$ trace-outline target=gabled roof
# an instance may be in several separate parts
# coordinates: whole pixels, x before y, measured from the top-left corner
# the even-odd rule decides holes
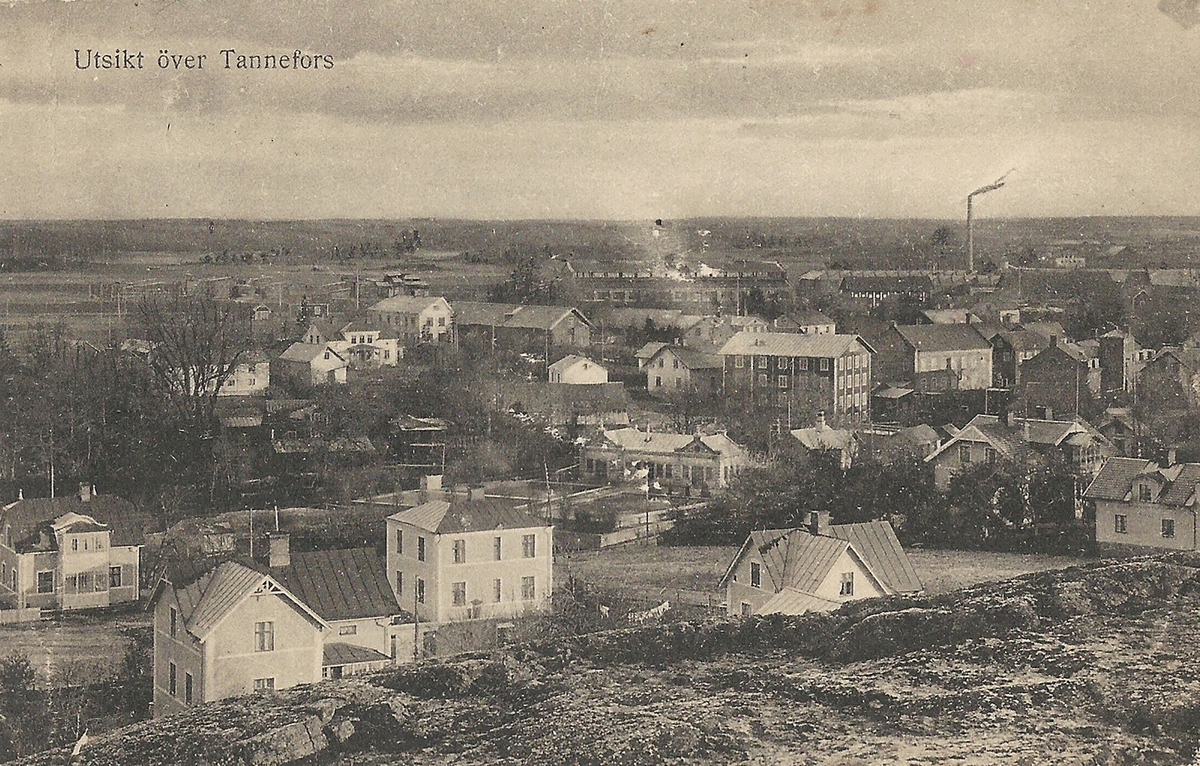
[[[604,438],[616,447],[635,452],[663,454],[673,454],[687,450],[700,448],[716,453],[731,455],[745,454],[745,449],[723,433],[704,435],[681,434],[669,432],[644,432],[632,427],[604,431]]]
[[[551,330],[567,317],[573,314],[583,323],[590,326],[591,322],[576,309],[563,306],[548,306],[475,302],[457,302],[454,307],[456,325],[463,326],[477,325],[546,330]]]
[[[329,346],[320,344],[310,344],[298,342],[288,347],[280,356],[280,360],[310,363],[327,350],[341,361],[345,362],[344,358]]]
[[[947,351],[970,350],[990,350],[990,343],[970,324],[931,324],[929,325],[899,325],[895,327],[896,332],[911,346],[917,351],[934,353]]]
[[[1036,333],[1048,341],[1053,337],[1061,341],[1068,339],[1061,323],[1057,321],[1038,321],[1036,322],[1022,322],[1023,329]]]
[[[1112,447],[1111,442],[1084,420],[1052,420],[1025,418],[1014,418],[1011,428],[997,415],[977,415],[933,453],[926,458],[926,462],[935,460],[954,446],[963,442],[980,442],[988,444],[1006,457],[1010,457],[1018,451],[1020,444],[1060,447],[1074,435],[1078,434],[1105,447]]]
[[[1169,357],[1175,360],[1182,366],[1187,369],[1195,371],[1200,369],[1200,349],[1181,349],[1168,347],[1163,349],[1156,354],[1151,363],[1156,362],[1160,359]]]
[[[834,324],[835,320],[815,309],[806,309],[787,315],[797,326],[804,326]]]
[[[604,369],[601,365],[583,356],[573,354],[569,354],[549,366],[549,370],[560,371],[564,371],[578,364],[583,363],[590,364],[600,369]]]
[[[806,450],[813,451],[838,450],[849,450],[853,441],[853,433],[847,429],[838,429],[822,425],[792,430],[791,434]]]
[[[663,345],[650,359],[652,360],[662,354],[668,352],[680,361],[683,366],[689,370],[708,369],[721,369],[723,362],[719,355],[704,352],[694,348],[670,345]]]
[[[451,496],[433,500],[389,516],[387,519],[409,524],[436,534],[458,533],[502,529],[517,529],[540,528],[550,526],[543,513],[529,508],[527,501],[504,498],[485,497],[472,499],[460,495]]]
[[[158,599],[164,585],[172,586],[180,608],[180,615],[187,630],[202,640],[234,609],[256,591],[263,590],[280,594],[317,624],[327,628],[329,624],[273,577],[246,563],[230,559],[218,562],[185,584],[176,584],[168,573],[156,589],[153,599]]]
[[[717,353],[721,355],[761,355],[772,356],[837,358],[851,350],[857,343],[871,353],[875,350],[857,335],[841,334],[817,334],[750,332],[741,332],[729,339]]]
[[[1022,351],[1041,350],[1047,348],[1049,344],[1049,339],[1031,330],[1023,329],[1000,332],[1000,336],[1016,351]]]
[[[746,553],[754,548],[762,558],[764,577],[777,592],[787,588],[812,597],[840,556],[848,549],[878,583],[885,594],[916,592],[922,590],[923,586],[888,522],[879,520],[859,524],[829,525],[814,536],[806,528],[778,529],[752,532],[722,577],[719,586],[724,587]]]
[[[19,541],[31,537],[39,527],[62,518],[87,518],[110,529],[110,546],[144,545],[146,530],[154,523],[150,516],[139,511],[128,501],[112,495],[92,494],[88,500],[83,502],[77,494],[52,498],[26,498],[6,505],[0,513],[0,523],[11,527],[12,541]]]
[[[655,356],[661,349],[669,344],[662,342],[646,342],[635,354],[635,358],[642,359],[649,359]]]
[[[369,310],[394,313],[419,313],[440,302],[445,303],[445,298],[438,296],[411,296],[401,295],[384,299],[371,306]]]
[[[291,552],[289,567],[272,568],[271,573],[289,590],[301,599],[326,621],[368,618],[383,618],[403,614],[390,585],[384,562],[374,550],[369,548]]]
[[[1138,458],[1117,458],[1107,460],[1084,494],[1084,498],[1122,501],[1130,498],[1133,481],[1140,476],[1148,476],[1165,487],[1153,502],[1169,505],[1185,506],[1195,493],[1196,485],[1200,480],[1200,464],[1190,463],[1178,464],[1162,470],[1154,462]]]

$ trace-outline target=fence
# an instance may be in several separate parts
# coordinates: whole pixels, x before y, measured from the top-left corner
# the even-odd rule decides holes
[[[0,624],[16,624],[37,621],[41,619],[42,614],[40,608],[34,607],[29,608],[13,609],[0,609]]]

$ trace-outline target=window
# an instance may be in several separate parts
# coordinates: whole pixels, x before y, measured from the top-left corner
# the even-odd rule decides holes
[[[850,596],[854,595],[854,572],[845,572],[841,574],[841,579],[840,596]]]
[[[399,556],[403,554],[403,529],[396,529],[396,551]]]
[[[452,597],[454,606],[462,606],[466,605],[467,596],[466,591],[466,582],[456,582],[452,584]]]
[[[119,566],[109,566],[109,588],[118,588],[122,587],[122,568]]]
[[[1175,538],[1175,523],[1173,519],[1162,519],[1161,524],[1161,536],[1164,538]]]
[[[100,592],[107,590],[107,582],[102,571],[100,572],[96,572],[93,577],[93,591]]]
[[[274,625],[273,621],[255,622],[255,651],[259,652],[274,651]]]
[[[831,360],[828,358],[821,358],[819,361],[819,367],[821,371],[829,371],[831,368]]]
[[[73,537],[71,541],[71,545],[72,551],[79,551],[79,538]]]
[[[177,610],[171,606],[169,616],[169,633],[172,638],[177,637],[178,615]]]
[[[77,576],[72,574],[73,575],[67,575],[64,579],[64,592],[68,594],[77,593],[78,591]]]
[[[971,450],[969,445],[965,444],[960,444],[958,450],[960,463],[965,464],[969,464],[971,461]]]
[[[403,572],[397,570],[395,577],[395,587],[398,598],[403,599],[404,597],[403,576]]]
[[[524,558],[532,558],[536,557],[536,535],[532,534],[527,534],[522,536],[522,550]]]
[[[331,355],[330,351],[326,350],[324,353],[324,359],[327,360],[331,359]]]
[[[1127,534],[1127,516],[1122,514],[1118,514],[1114,516],[1114,533],[1119,534]]]
[[[997,458],[997,453],[995,449],[989,447],[985,449],[986,460],[989,464],[995,462]]]
[[[662,385],[662,380],[661,376],[655,376],[655,387],[659,389]]]
[[[534,600],[536,595],[535,584],[535,578],[532,576],[522,577],[522,599],[527,601]]]
[[[658,363],[658,367],[660,368],[664,368],[665,366],[665,361],[663,358],[659,358]]]
[[[758,377],[758,381],[759,385],[764,387],[768,385],[768,375],[765,373],[760,373]]]
[[[498,561],[502,559],[502,538],[498,536],[494,538],[494,560]]]
[[[767,366],[767,356],[756,356],[757,362],[757,367],[760,369],[765,369]]]
[[[426,561],[426,539],[422,536],[418,536],[417,541],[417,557],[419,561]]]
[[[678,370],[679,366],[679,360],[677,359],[673,359],[673,368]]]
[[[787,375],[779,375],[777,383],[779,388],[783,389],[787,388]]]
[[[268,691],[274,689],[274,677],[270,677],[266,678],[262,678],[254,679],[254,692],[260,692]]]
[[[750,567],[750,579],[752,587],[761,587],[761,564],[758,562],[751,562]]]
[[[416,601],[421,604],[425,604],[425,581],[421,578],[416,578],[415,586],[416,588]]]
[[[798,369],[802,371],[807,371],[809,368],[809,358],[805,357],[798,359]]]
[[[191,704],[193,700],[193,689],[194,681],[191,673],[185,673],[184,694],[184,698],[185,704]]]
[[[177,667],[174,662],[170,662],[168,669],[168,686],[170,695],[176,696],[177,692]]]
[[[744,368],[745,364],[745,359],[742,355],[738,355],[734,357],[734,364],[735,368]]]
[[[344,625],[339,627],[338,634],[339,636],[356,635],[357,633],[357,625]]]
[[[465,540],[460,539],[453,542],[453,557],[454,563],[458,564],[465,563],[466,559],[465,550]]]
[[[439,317],[438,320],[438,326],[443,328],[446,324],[446,318],[444,317]]]
[[[501,602],[502,588],[502,583],[501,579],[493,579],[493,601],[497,603]]]
[[[1152,502],[1152,488],[1147,484],[1139,484],[1138,489],[1138,498],[1140,502]]]
[[[92,573],[88,572],[78,573],[78,588],[79,592],[87,592],[91,590],[93,586],[92,583]]]
[[[54,593],[54,571],[43,571],[37,573],[37,592],[41,594]]]

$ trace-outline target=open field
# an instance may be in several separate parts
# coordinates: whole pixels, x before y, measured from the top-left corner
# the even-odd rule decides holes
[[[707,593],[719,600],[723,595],[716,592],[718,582],[737,551],[736,547],[713,546],[676,547],[628,546],[604,551],[589,551],[560,558],[556,564],[555,580],[562,582],[569,574],[595,585],[606,591],[624,593],[632,597],[649,600],[677,590]],[[1059,569],[1081,563],[1080,559],[1057,556],[995,552],[910,549],[908,554],[928,593],[939,594],[982,583],[999,581],[1036,571]]]
[[[39,682],[46,682],[67,673],[87,672],[92,679],[117,674],[131,639],[122,631],[127,628],[150,625],[149,615],[138,607],[130,610],[107,615],[68,615],[61,618],[20,625],[0,625],[0,658],[15,653],[24,654],[30,661],[38,675]]]

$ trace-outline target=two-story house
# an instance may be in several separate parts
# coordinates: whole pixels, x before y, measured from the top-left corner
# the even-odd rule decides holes
[[[402,607],[414,612],[420,622],[437,625],[473,620],[506,619],[550,611],[553,581],[552,562],[553,528],[543,513],[530,509],[524,500],[483,496],[481,489],[462,493],[445,493],[387,518],[387,567],[392,587]]]
[[[194,704],[319,681],[322,677],[325,637],[332,627],[277,579],[253,562],[210,560],[197,565],[182,562],[167,568],[150,598],[153,615],[153,695],[155,716],[178,712]]]
[[[649,487],[656,485],[667,493],[680,492],[689,494],[693,491],[702,493],[727,485],[736,474],[753,462],[748,451],[723,432],[707,435],[649,431],[628,427],[603,432],[602,438],[584,445],[581,451],[580,468],[583,475],[591,479],[619,482],[642,473]]]
[[[962,390],[988,389],[993,383],[992,346],[972,324],[930,324],[926,325],[893,325],[876,343],[879,378],[885,380],[911,380],[920,373],[946,369],[953,370],[959,379],[958,388]]]
[[[831,611],[850,601],[900,593],[916,593],[923,590],[920,580],[887,521],[840,525],[823,525],[820,514],[812,513],[807,527],[756,531],[750,534],[722,577],[718,587],[725,588],[727,613],[731,616],[774,614],[799,615],[809,612]]]
[[[591,342],[592,323],[576,308],[564,306],[542,306],[476,302],[456,302],[454,309],[454,323],[461,343],[487,350],[499,350],[548,356],[551,350],[563,347],[576,348],[589,346]]]
[[[1136,458],[1113,458],[1108,460],[1084,493],[1084,498],[1095,505],[1096,541],[1103,548],[1199,550],[1196,505],[1200,500],[1200,464],[1186,463],[1160,467],[1155,462]]]
[[[367,309],[367,321],[370,326],[390,329],[403,344],[452,342],[454,335],[454,312],[444,297],[397,295],[377,302]]]
[[[722,381],[723,391],[727,396],[737,394],[778,399],[782,404],[790,397],[807,397],[834,420],[844,417],[857,423],[868,419],[874,349],[857,335],[780,333],[739,333],[718,350],[723,362]]]
[[[396,334],[391,328],[379,327],[360,321],[353,321],[340,328],[337,338],[327,341],[327,345],[344,358],[352,369],[387,367],[395,367],[403,357],[403,349]]]
[[[274,533],[270,536],[269,571],[274,577],[329,625],[323,643],[322,676],[334,678],[380,668],[391,663],[407,661],[413,657],[413,616],[400,607],[391,586],[384,559],[372,548],[340,549],[291,552],[287,533]]]
[[[656,344],[658,349],[643,363],[647,378],[647,389],[650,394],[658,396],[670,396],[693,392],[703,395],[711,395],[720,392],[722,365],[722,357],[696,349],[666,344]]]
[[[4,507],[0,515],[0,599],[12,607],[66,610],[100,607],[137,600],[139,594],[140,556],[145,518],[128,501],[112,496],[96,494],[89,484],[81,484],[79,494],[64,497],[21,499]]]

